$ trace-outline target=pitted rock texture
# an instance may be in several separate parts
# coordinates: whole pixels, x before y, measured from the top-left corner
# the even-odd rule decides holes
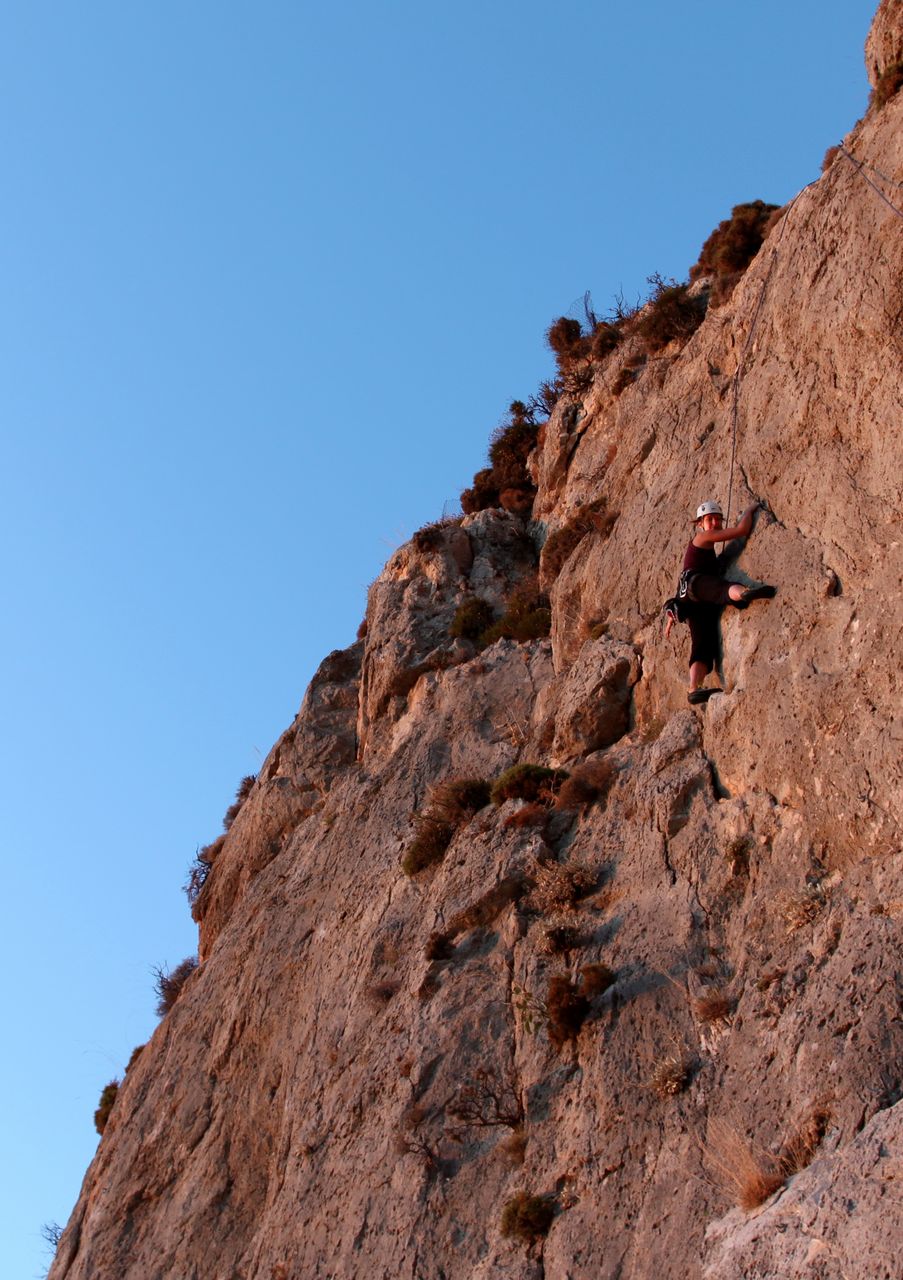
[[[903,552],[900,444],[903,229],[842,155],[783,215],[727,304],[712,310],[688,344],[659,352],[618,396],[612,390],[631,344],[605,357],[586,392],[561,399],[529,464],[539,489],[532,517],[493,510],[444,524],[395,553],[371,590],[364,638],[325,660],[220,847],[198,902],[201,965],[126,1076],[50,1273],[51,1280],[526,1280],[718,1280],[792,1276],[862,1280],[893,1274],[899,1229],[903,868],[899,649]],[[699,709],[685,703],[686,631],[663,638],[659,606],[672,593],[697,502],[728,493],[731,383],[757,316],[740,383],[734,515],[755,495],[769,502],[731,572],[740,580],[775,582],[778,598],[723,616],[723,692]],[[514,586],[535,574],[543,537],[590,503],[607,515],[574,549],[551,586],[551,637],[484,648],[448,633],[459,604],[476,595],[500,611]],[[408,877],[398,864],[449,779],[494,780],[516,763],[565,767],[584,790],[505,800],[458,816],[432,866]],[[858,158],[903,181],[903,93],[859,124],[846,143]],[[724,1128],[785,1182],[757,1207],[741,1209],[717,1153]],[[504,1208],[518,1192],[549,1198],[555,1210],[548,1234],[525,1240],[502,1232]],[[901,6],[884,1],[869,48],[888,48]],[[803,1132],[814,1134],[792,1170],[786,1156]]]

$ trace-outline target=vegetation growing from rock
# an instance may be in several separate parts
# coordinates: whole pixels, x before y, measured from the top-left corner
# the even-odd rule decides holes
[[[510,799],[519,799],[529,801],[552,800],[557,789],[569,776],[567,772],[529,763],[522,763],[511,767],[498,777],[492,785],[491,798],[493,804],[499,805]]]
[[[538,429],[533,408],[522,401],[516,400],[510,404],[507,418],[491,436],[489,452],[489,467],[476,472],[472,487],[461,492],[461,506],[465,514],[471,514],[489,507],[501,506],[524,513],[529,512],[536,491],[526,466],[528,456],[536,445]]]
[[[877,109],[883,108],[903,85],[903,61],[894,61],[883,69],[872,93],[870,105]]]
[[[172,1009],[178,999],[185,984],[198,967],[197,958],[192,956],[185,959],[168,972],[162,966],[157,966],[153,969],[154,979],[154,991],[158,999],[156,1009],[158,1016],[163,1017]]]
[[[479,647],[484,648],[503,638],[510,639],[524,643],[547,636],[551,629],[551,609],[548,596],[542,591],[535,576],[531,576],[517,584],[506,600],[505,611],[499,619],[483,630],[478,639]]]
[[[540,569],[541,581],[548,586],[558,577],[566,562],[587,535],[594,533],[604,536],[612,529],[616,516],[606,510],[606,500],[602,498],[578,507],[565,523],[550,532],[542,548],[540,558]]]
[[[734,288],[758,252],[780,207],[760,200],[734,205],[730,218],[722,221],[704,242],[697,263],[690,269],[690,281],[706,276],[713,277],[709,304],[717,306],[728,300]]]
[[[110,1114],[116,1101],[121,1082],[115,1078],[105,1086],[101,1093],[98,1106],[94,1114],[94,1125],[98,1134],[102,1136]]]
[[[555,974],[550,978],[546,1003],[548,1021],[547,1028],[549,1040],[553,1047],[560,1051],[568,1041],[576,1039],[589,1012],[589,999],[571,980],[567,974]]]
[[[491,784],[486,780],[471,778],[454,778],[445,780],[431,789],[429,799],[429,807],[432,814],[440,820],[457,826],[469,821],[474,814],[490,803]]]
[[[462,638],[477,642],[482,635],[494,622],[495,612],[490,602],[478,596],[468,596],[457,606],[449,628],[449,633],[452,638]]]
[[[507,1201],[502,1212],[500,1228],[503,1236],[516,1238],[529,1244],[545,1236],[551,1227],[555,1213],[555,1201],[547,1196],[538,1196],[529,1194],[525,1191],[520,1191]]]
[[[409,876],[416,875],[441,861],[454,836],[455,830],[454,824],[443,821],[429,814],[422,814],[415,817],[416,833],[406,848],[401,861],[402,870]]]
[[[691,295],[689,285],[665,278],[657,274],[649,278],[652,292],[646,306],[636,322],[636,332],[641,337],[650,353],[658,352],[673,341],[686,342],[696,330],[705,318],[707,301],[704,295]]]

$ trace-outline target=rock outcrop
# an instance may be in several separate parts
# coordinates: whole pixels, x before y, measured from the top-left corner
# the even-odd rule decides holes
[[[903,881],[900,652],[903,543],[899,423],[903,385],[903,224],[843,154],[783,214],[734,292],[685,342],[659,350],[616,395],[623,350],[599,358],[590,384],[559,399],[530,463],[538,492],[531,517],[494,509],[436,525],[394,555],[371,590],[363,639],[326,659],[217,852],[197,903],[201,964],[126,1076],[50,1273],[51,1280],[292,1280],[357,1277],[588,1280],[895,1276],[903,1127]],[[777,598],[723,618],[724,692],[699,709],[685,704],[686,635],[662,636],[660,604],[672,592],[695,504],[729,485],[733,378],[741,370],[733,509],[767,499],[734,576],[779,584]],[[542,538],[591,503],[606,513],[575,544],[550,582],[551,636],[489,643],[450,633],[460,604],[476,597],[499,614],[516,586],[535,575]],[[845,143],[859,161],[903,181],[903,92],[868,114]],[[452,779],[495,780],[518,763],[571,771],[534,777],[534,792],[449,814],[436,787]],[[899,56],[903,5],[883,0],[867,50],[873,72]],[[414,876],[398,866],[418,824],[443,837]]]

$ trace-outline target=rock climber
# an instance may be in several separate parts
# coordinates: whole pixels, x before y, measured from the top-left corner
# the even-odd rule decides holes
[[[726,581],[724,574],[729,556],[716,554],[715,545],[748,538],[752,532],[754,513],[763,504],[757,501],[746,509],[735,526],[725,529],[722,507],[715,501],[705,501],[698,507],[694,521],[695,531],[685,553],[678,596],[666,602],[667,617],[665,635],[669,636],[675,620],[686,621],[690,627],[691,639],[688,700],[692,705],[704,702],[713,694],[723,692],[719,687],[703,688],[703,682],[716,665],[719,652],[719,620],[725,605],[744,610],[753,600],[775,597],[776,588],[764,584],[752,587]]]

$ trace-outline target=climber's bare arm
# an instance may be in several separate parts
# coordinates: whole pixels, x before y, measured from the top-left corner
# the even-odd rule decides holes
[[[708,531],[700,530],[695,534],[693,541],[697,547],[711,547],[718,543],[725,542],[740,538],[748,538],[752,532],[753,522],[753,517],[759,505],[758,501],[746,509],[737,524],[733,527],[713,529]]]

